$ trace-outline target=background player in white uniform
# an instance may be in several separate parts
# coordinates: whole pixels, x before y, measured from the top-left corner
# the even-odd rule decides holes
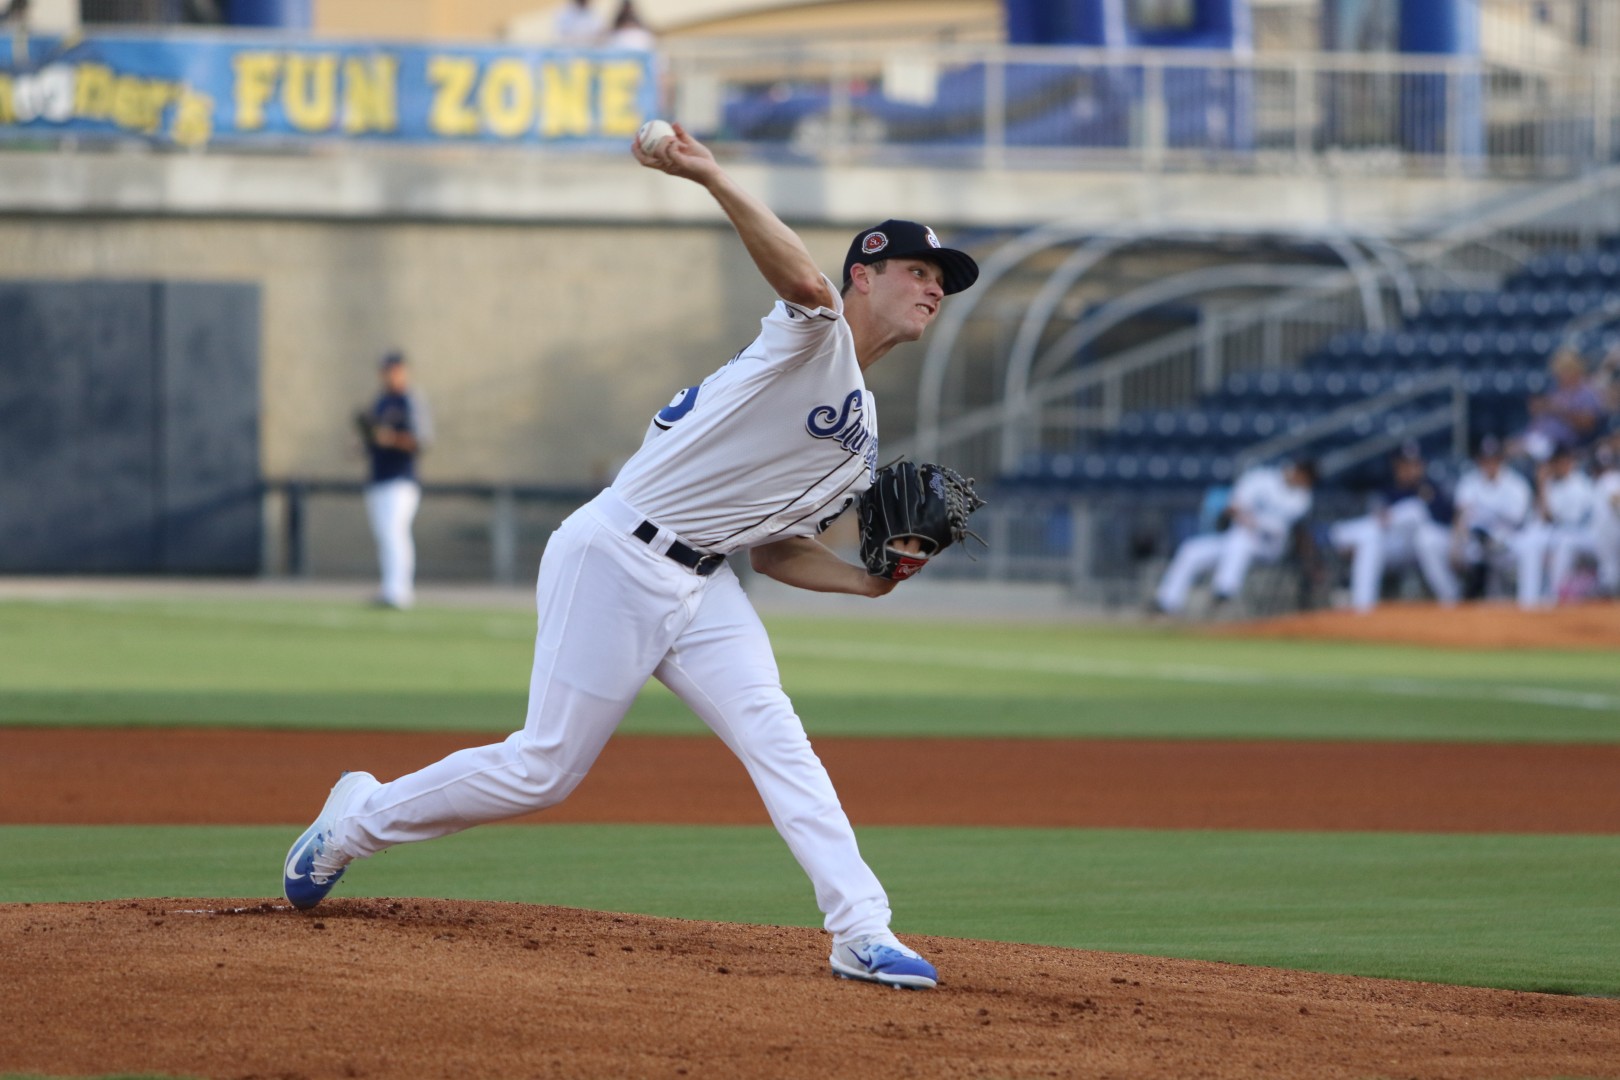
[[[384,357],[379,371],[383,389],[364,419],[370,473],[364,496],[369,522],[378,553],[380,584],[378,603],[398,609],[410,608],[414,601],[415,552],[412,527],[422,496],[416,472],[416,459],[432,440],[432,421],[423,398],[410,387],[409,373],[403,353],[393,352]]]
[[[1190,536],[1179,545],[1157,589],[1155,600],[1160,610],[1177,615],[1185,610],[1190,590],[1201,575],[1212,570],[1212,587],[1218,603],[1238,596],[1253,561],[1276,562],[1285,552],[1292,527],[1310,511],[1315,473],[1314,463],[1299,461],[1284,468],[1265,466],[1248,469],[1236,481],[1228,507],[1231,522],[1224,531]]]
[[[464,751],[385,785],[364,773],[346,773],[287,858],[283,889],[295,906],[310,907],[324,897],[347,863],[403,842],[426,839],[556,804],[578,785],[649,676],[664,682],[720,736],[747,768],[776,827],[809,877],[833,942],[830,964],[838,975],[915,988],[935,986],[935,968],[892,936],[887,895],[859,853],[853,830],[783,688],[764,629],[724,556],[748,548],[755,569],[785,583],[812,590],[880,597],[895,584],[842,559],[815,536],[871,482],[877,459],[876,410],[862,373],[897,345],[918,339],[937,315],[944,295],[970,286],[979,272],[969,255],[941,247],[931,230],[912,222],[890,221],[857,235],[846,258],[844,294],[818,270],[800,238],[720,168],[706,148],[679,129],[651,151],[633,150],[643,164],[703,185],[724,210],[760,272],[779,298],[755,341],[702,383],[676,396],[611,486],[561,525],[546,547],[537,584],[538,629],[526,724],[502,743]]]
[[[1391,483],[1375,496],[1375,505],[1367,515],[1336,522],[1329,530],[1330,543],[1351,558],[1350,580],[1352,607],[1357,612],[1368,612],[1376,606],[1385,571],[1417,565],[1435,598],[1442,604],[1455,604],[1461,591],[1448,559],[1450,502],[1426,473],[1425,461],[1417,444],[1403,446],[1393,458]]]
[[[1452,549],[1454,561],[1466,570],[1464,596],[1468,599],[1480,599],[1487,593],[1491,570],[1512,565],[1512,540],[1529,516],[1533,495],[1529,482],[1506,463],[1500,440],[1493,436],[1484,436],[1476,450],[1474,467],[1459,479],[1454,498],[1456,510],[1453,524]]]
[[[1596,562],[1598,591],[1607,598],[1620,598],[1620,437],[1600,447],[1595,456],[1598,474],[1593,482],[1590,517],[1585,527],[1560,536],[1552,545],[1549,566],[1551,592],[1554,598],[1561,598],[1570,584],[1578,562],[1584,556]]]
[[[1589,533],[1594,506],[1595,492],[1592,480],[1577,464],[1576,454],[1570,446],[1556,445],[1551,449],[1549,458],[1538,466],[1532,509],[1525,524],[1512,539],[1511,546],[1516,562],[1516,597],[1519,608],[1530,609],[1553,605],[1558,592],[1548,590],[1549,577],[1557,580],[1562,574],[1549,575],[1549,563],[1555,551],[1569,548]]]

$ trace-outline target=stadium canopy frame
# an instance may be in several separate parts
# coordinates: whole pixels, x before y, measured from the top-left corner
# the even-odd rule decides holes
[[[1061,346],[1072,351],[1107,327],[1080,334],[1081,322],[1049,350],[1037,356],[1040,340],[1065,296],[1087,273],[1116,251],[1147,240],[1210,240],[1284,235],[1321,244],[1337,255],[1353,278],[1369,330],[1385,326],[1380,284],[1385,277],[1393,282],[1403,311],[1415,312],[1419,305],[1417,288],[1401,254],[1379,238],[1352,235],[1342,230],[1296,230],[1282,234],[1275,228],[1213,229],[1168,229],[1161,225],[1098,229],[1094,224],[1056,223],[1033,228],[1003,245],[982,263],[978,288],[947,307],[926,352],[919,379],[917,453],[925,459],[938,456],[943,426],[943,389],[957,341],[974,310],[997,283],[1040,252],[1080,242],[1080,246],[1051,272],[1025,313],[1011,348],[1000,407],[1003,464],[1015,459],[1019,433],[1013,429],[1027,420],[1033,371],[1046,365]],[[1240,272],[1249,284],[1288,284],[1280,279],[1258,280],[1263,267],[1208,268],[1145,286],[1108,304],[1126,316],[1171,299],[1237,283],[1232,275]],[[1320,291],[1313,283],[1300,290]]]

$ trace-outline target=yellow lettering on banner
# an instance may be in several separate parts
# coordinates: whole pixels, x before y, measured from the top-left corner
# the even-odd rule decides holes
[[[369,57],[352,56],[345,58],[343,70],[343,130],[350,134],[369,132],[390,132],[398,129],[397,83],[397,58],[387,55],[377,55]]]
[[[117,77],[113,90],[112,108],[110,119],[119,127],[129,129],[139,128],[140,112],[144,105],[143,87],[139,78],[125,75]]]
[[[175,109],[170,136],[177,145],[192,147],[205,145],[212,135],[213,100],[211,96],[194,90],[189,87],[182,87]]]
[[[541,68],[543,88],[540,123],[541,133],[548,137],[590,135],[592,127],[591,92],[593,70],[590,61],[576,57],[564,64],[545,63]]]
[[[280,59],[276,54],[265,52],[240,52],[231,57],[234,71],[235,127],[238,131],[255,131],[266,127],[265,107],[273,96],[280,71]]]
[[[155,133],[161,129],[165,111],[171,103],[177,100],[182,90],[180,84],[164,81],[150,81],[147,86],[147,103],[143,120],[142,132]]]
[[[288,53],[284,61],[285,71],[282,83],[282,100],[284,112],[289,125],[296,130],[306,132],[319,132],[331,130],[335,126],[337,117],[337,87],[338,55],[332,54]]]
[[[11,77],[0,73],[0,124],[10,124],[15,122],[15,115],[13,99],[13,82]]]
[[[488,131],[503,138],[515,138],[524,133],[531,125],[534,113],[534,81],[530,70],[523,61],[515,58],[505,58],[493,62],[485,72],[479,92],[479,109]]]
[[[101,64],[87,63],[77,66],[76,74],[74,116],[88,120],[107,120],[112,116],[114,103],[115,74],[111,68]]]
[[[639,108],[639,97],[646,73],[646,67],[640,63],[624,61],[603,63],[599,76],[599,96],[600,134],[607,136],[628,136],[637,132],[644,119]]]
[[[468,105],[478,72],[476,61],[462,57],[434,56],[429,59],[427,74],[433,93],[428,120],[429,128],[436,135],[451,136],[472,135],[478,133],[478,117]]]
[[[134,76],[121,76],[116,79],[113,91],[111,119],[118,127],[148,133],[157,131],[161,124],[163,110],[174,95],[175,84],[142,79]]]

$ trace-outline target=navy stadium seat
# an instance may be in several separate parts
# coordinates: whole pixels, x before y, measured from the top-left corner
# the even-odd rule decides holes
[[[1402,326],[1381,332],[1338,332],[1302,358],[1297,369],[1231,373],[1217,388],[1184,407],[1129,410],[1114,430],[1094,438],[1086,449],[1028,455],[1001,480],[1014,486],[1127,492],[1151,488],[1200,489],[1233,479],[1233,458],[1246,447],[1301,427],[1322,414],[1410,383],[1412,376],[1447,366],[1464,371],[1471,431],[1506,433],[1526,423],[1528,397],[1547,390],[1547,359],[1564,343],[1571,321],[1589,317],[1620,291],[1620,237],[1618,233],[1589,250],[1547,252],[1534,257],[1495,290],[1456,290],[1431,294],[1418,314]],[[1404,437],[1416,415],[1433,409],[1447,391],[1439,390],[1405,410],[1359,417],[1349,429],[1310,448],[1313,454],[1375,435]],[[1620,346],[1620,320],[1585,328],[1572,343],[1594,358]],[[1440,430],[1421,439],[1439,469],[1448,468],[1451,433]],[[1378,459],[1357,468],[1376,481],[1384,464]]]

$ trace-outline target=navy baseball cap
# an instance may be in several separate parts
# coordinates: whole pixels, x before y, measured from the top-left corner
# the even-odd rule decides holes
[[[387,353],[383,356],[379,366],[384,370],[392,367],[404,365],[406,362],[403,352],[398,350],[394,350]]]
[[[959,250],[943,247],[931,228],[913,221],[889,219],[856,235],[851,244],[843,266],[844,281],[850,281],[850,268],[857,263],[867,265],[891,258],[911,258],[929,260],[942,269],[944,293],[949,294],[957,293],[973,285],[979,274],[978,266],[971,256]]]

